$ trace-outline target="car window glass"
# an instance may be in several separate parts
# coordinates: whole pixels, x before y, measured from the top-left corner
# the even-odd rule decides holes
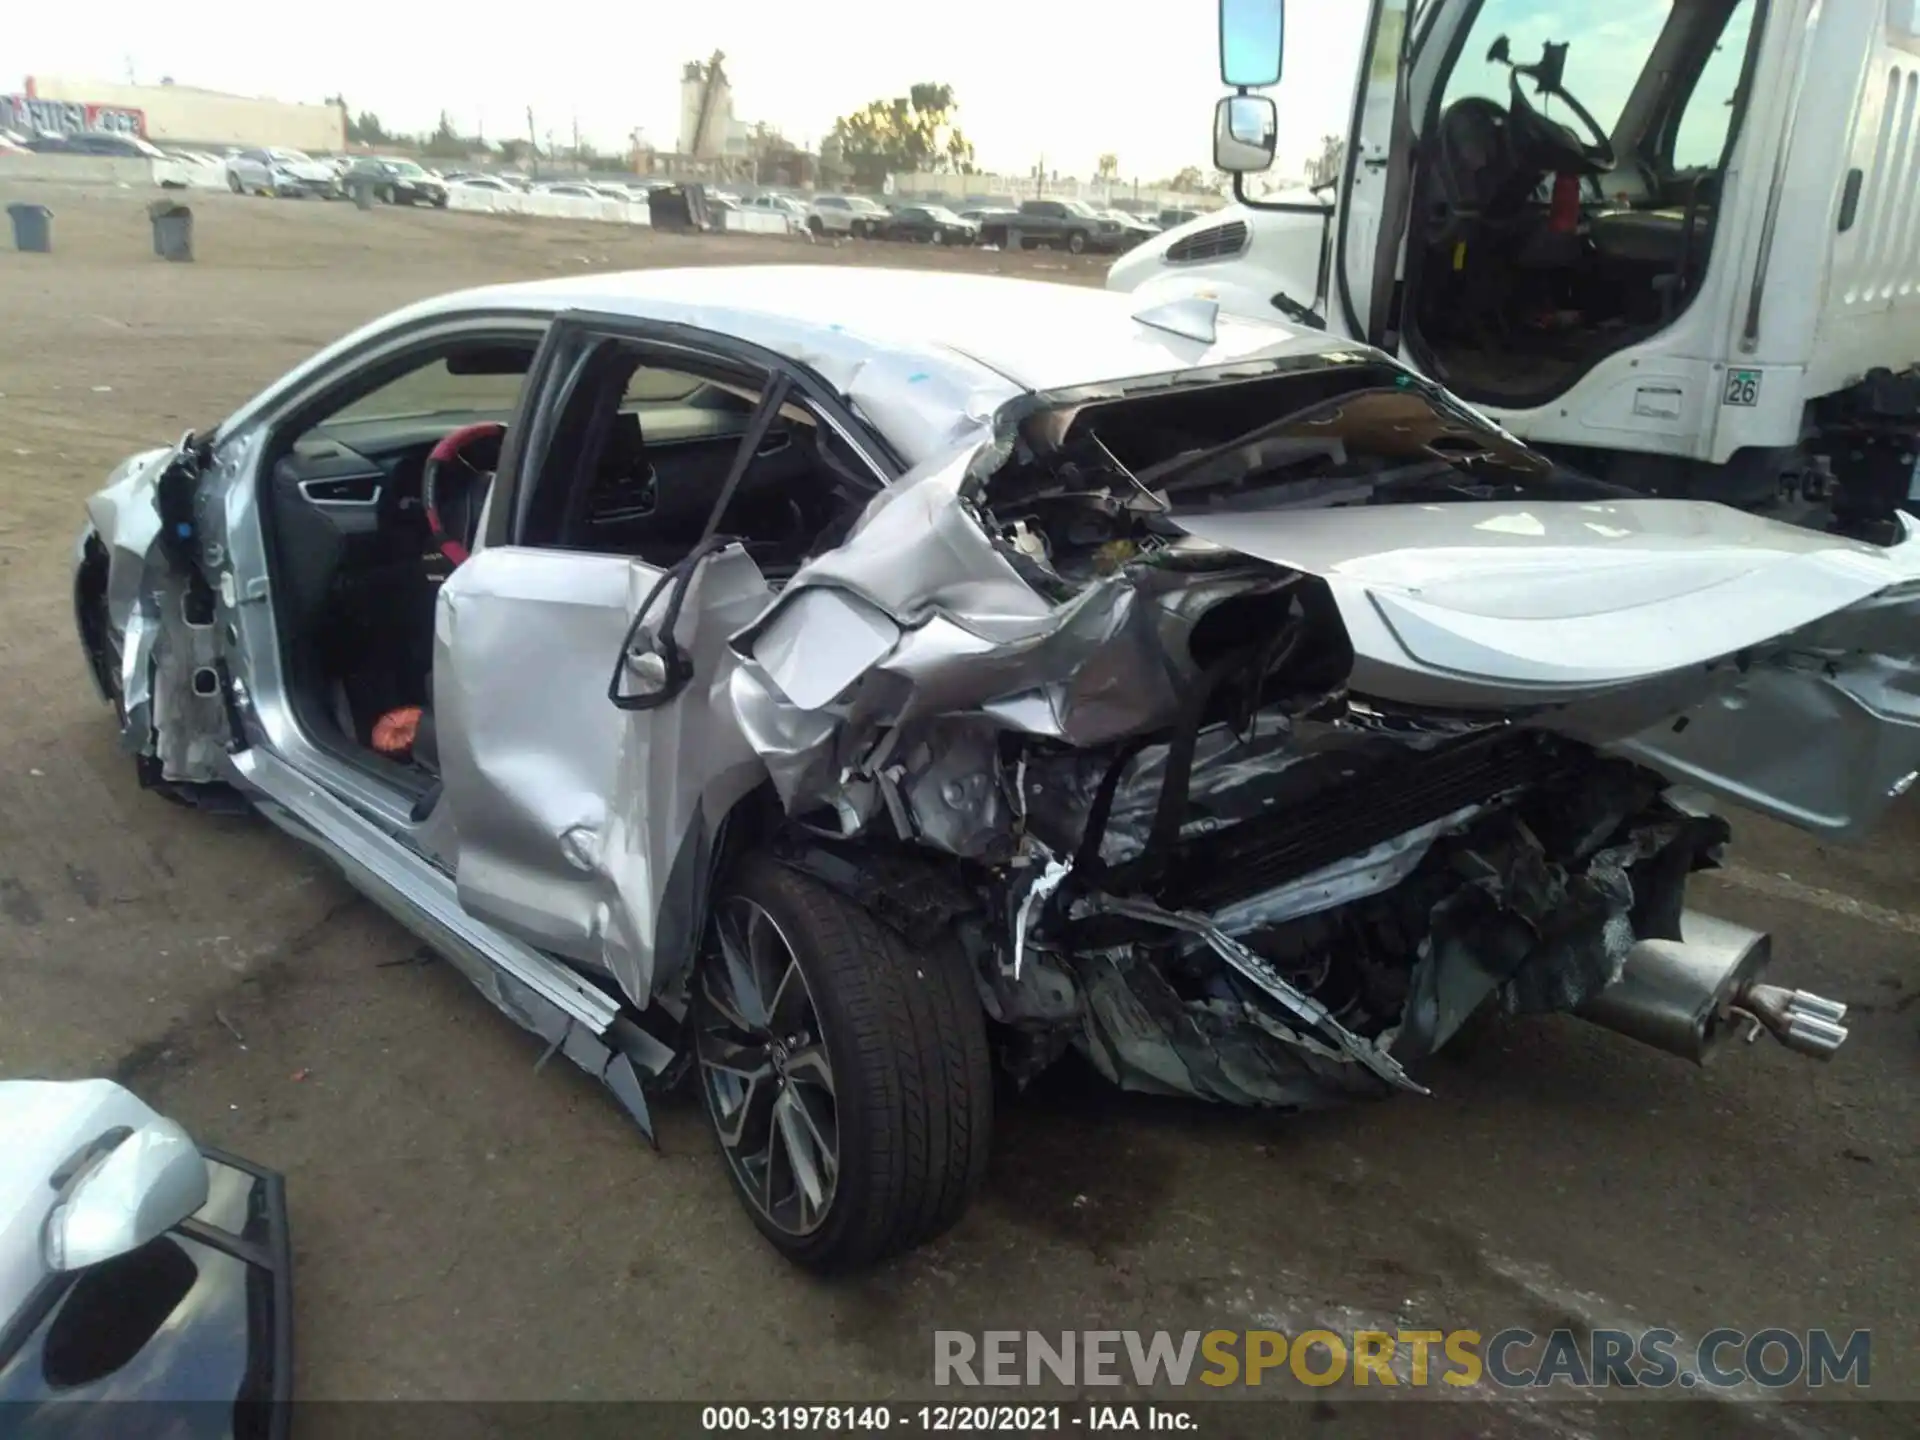
[[[1674,0],[1626,0],[1608,7],[1571,5],[1564,0],[1485,0],[1443,90],[1443,109],[1468,96],[1490,99],[1505,108],[1510,97],[1510,70],[1486,57],[1497,37],[1507,37],[1511,59],[1524,65],[1540,60],[1546,42],[1568,44],[1562,85],[1594,116],[1604,134],[1612,135],[1628,99],[1672,13]],[[1550,118],[1572,126],[1584,136],[1584,129],[1564,104],[1534,94],[1531,82],[1522,81],[1528,99]]]
[[[642,407],[686,401],[708,383],[699,377],[661,367],[641,366],[629,378],[623,395],[622,408]]]
[[[797,393],[790,394],[733,491],[724,486],[764,390],[765,378],[717,358],[699,374],[650,364],[636,346],[605,339],[575,367],[542,455],[531,462],[529,493],[518,543],[630,555],[662,567],[679,560],[699,541],[723,492],[730,495],[721,532],[743,540],[770,581],[790,572],[832,530],[850,520],[878,486],[859,455],[835,452],[832,439],[818,437],[818,416]]]
[[[441,355],[401,375],[335,411],[323,424],[348,424],[380,419],[418,418],[439,416],[505,419],[516,403],[525,374],[459,374],[450,368],[447,356]],[[525,362],[531,363],[532,345],[526,346]]]

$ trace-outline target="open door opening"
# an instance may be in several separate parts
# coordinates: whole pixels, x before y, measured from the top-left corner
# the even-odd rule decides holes
[[[305,733],[321,748],[404,793],[418,793],[432,784],[434,763],[428,708],[435,600],[440,586],[471,545],[504,435],[539,343],[538,330],[525,328],[439,338],[368,369],[278,427],[270,441],[259,492],[274,581],[275,614],[289,701]]]
[[[1359,311],[1370,297],[1373,313],[1355,315],[1370,337],[1390,344],[1397,335],[1419,367],[1471,401],[1518,408],[1545,403],[1573,385],[1599,361],[1672,325],[1702,289],[1720,207],[1723,177],[1747,102],[1763,0],[1665,0],[1618,9],[1544,8],[1535,0],[1483,0],[1467,24],[1423,26],[1410,64],[1420,108],[1411,145],[1411,199],[1403,227],[1390,210],[1392,168],[1394,108],[1370,100],[1385,80],[1377,63],[1363,77],[1348,191],[1343,280]],[[1383,265],[1398,261],[1403,282],[1398,304],[1381,314]],[[1373,248],[1363,245],[1368,211],[1377,216]],[[1387,172],[1370,199],[1368,165]]]

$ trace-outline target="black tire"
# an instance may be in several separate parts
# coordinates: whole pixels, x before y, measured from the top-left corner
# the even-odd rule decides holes
[[[807,220],[807,228],[810,234],[817,238],[821,237],[824,231],[823,223],[818,216],[810,216]]]
[[[236,195],[244,194],[244,190],[238,175],[230,172],[227,177],[229,190]]]
[[[787,1259],[824,1274],[861,1268],[920,1245],[946,1231],[960,1218],[984,1178],[992,1129],[992,1073],[983,1015],[964,954],[952,940],[920,950],[841,894],[766,856],[749,856],[719,892],[714,929],[700,959],[690,1019],[696,1035],[695,1074],[730,1179],[755,1226]],[[838,1157],[826,1206],[805,1234],[783,1226],[761,1208],[773,1195],[755,1196],[723,1137],[720,1104],[702,1056],[703,1037],[738,1034],[711,991],[729,987],[718,938],[724,916],[756,911],[772,921],[784,951],[799,970],[831,1071],[833,1149]]]
[[[381,198],[384,203],[391,206],[398,203],[396,190],[392,185],[386,185],[381,192]]]
[[[1088,236],[1083,232],[1076,230],[1069,233],[1066,240],[1066,249],[1077,256],[1086,252]]]

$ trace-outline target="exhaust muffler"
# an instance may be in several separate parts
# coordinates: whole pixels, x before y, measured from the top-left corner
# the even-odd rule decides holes
[[[1681,914],[1681,940],[1640,939],[1629,953],[1619,978],[1577,1011],[1581,1017],[1702,1066],[1735,1037],[1751,1042],[1764,1030],[1788,1048],[1819,1059],[1829,1059],[1847,1039],[1846,1005],[1809,993],[1761,983],[1757,979],[1772,957],[1769,935],[1688,909]]]

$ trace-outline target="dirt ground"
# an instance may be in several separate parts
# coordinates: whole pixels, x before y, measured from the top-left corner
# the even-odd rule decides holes
[[[609,1097],[559,1063],[534,1074],[535,1047],[443,965],[407,963],[418,947],[317,859],[253,819],[208,819],[141,792],[86,679],[72,629],[67,569],[84,498],[123,454],[213,422],[295,360],[400,302],[467,284],[584,269],[768,260],[958,266],[1099,283],[1100,261],[753,239],[675,238],[605,226],[196,195],[198,264],[169,266],[151,255],[140,192],[0,186],[0,202],[38,198],[56,209],[53,255],[0,254],[0,1046],[0,1076],[117,1075],[204,1140],[278,1168],[288,1177],[295,1233],[299,1394],[308,1398],[883,1398],[930,1394],[934,1329],[1585,1326],[1872,1328],[1874,1393],[1920,1399],[1920,1144],[1920,923],[1911,879],[1920,815],[1910,803],[1867,849],[1836,850],[1758,820],[1738,822],[1735,868],[1696,887],[1696,904],[1774,932],[1779,973],[1853,1005],[1852,1042],[1825,1068],[1764,1043],[1701,1072],[1573,1020],[1514,1025],[1430,1074],[1433,1097],[1310,1116],[1251,1115],[1120,1098],[1065,1075],[1002,1110],[987,1192],[954,1235],[868,1278],[826,1285],[780,1264],[740,1214],[692,1101],[663,1100],[659,1153],[642,1144]],[[1270,1433],[1822,1434],[1914,1433],[1916,1413],[1846,1403],[1749,1413],[1721,1404],[1562,1403],[1420,1410],[1323,1402],[1273,1407],[1254,1429]]]

